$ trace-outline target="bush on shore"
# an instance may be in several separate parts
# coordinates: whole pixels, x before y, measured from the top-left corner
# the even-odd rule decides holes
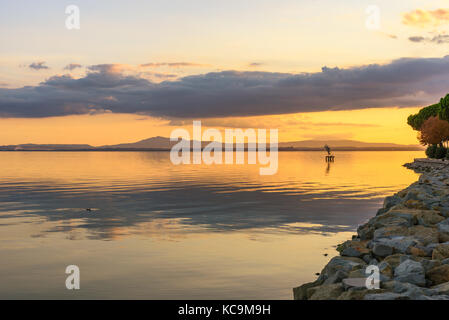
[[[425,152],[428,158],[435,158],[435,154],[437,146],[435,145],[429,145],[426,150],[426,152]]]
[[[440,147],[437,147],[435,151],[435,156],[433,156],[437,159],[444,159],[446,157],[447,153],[447,148],[439,146]]]
[[[428,158],[435,159],[449,159],[449,153],[447,148],[441,146],[433,145],[429,145],[426,150],[425,152]]]

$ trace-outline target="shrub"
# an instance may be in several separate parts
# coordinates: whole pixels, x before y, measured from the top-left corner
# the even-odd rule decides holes
[[[429,145],[426,150],[426,152],[425,152],[428,158],[434,158],[435,156],[435,154],[437,147],[436,145]]]
[[[437,159],[441,159],[445,158],[447,153],[447,149],[443,147],[440,147],[440,146],[436,148],[434,157]]]

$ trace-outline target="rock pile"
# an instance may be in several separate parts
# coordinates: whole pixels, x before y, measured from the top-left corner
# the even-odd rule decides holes
[[[301,300],[399,300],[403,299],[424,300],[449,300],[449,168],[421,163],[413,163],[405,166],[423,172],[418,181],[394,195],[386,198],[383,206],[376,215],[365,224],[360,226],[352,239],[337,246],[340,256],[335,257],[324,267],[317,280],[293,289],[294,299]],[[370,274],[365,271],[370,266],[375,266],[379,269],[380,285],[379,289],[368,289],[365,283]]]

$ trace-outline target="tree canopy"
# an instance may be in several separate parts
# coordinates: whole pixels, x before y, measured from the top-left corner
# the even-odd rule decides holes
[[[419,131],[421,128],[424,122],[431,117],[433,117],[439,115],[440,111],[440,103],[423,108],[417,114],[411,115],[408,117],[407,122],[413,129]],[[447,98],[449,95],[445,97]]]
[[[449,94],[445,96],[447,97],[441,98],[439,105],[440,106],[439,113],[439,118],[443,120],[449,121]]]
[[[442,143],[449,140],[449,122],[441,119],[437,116],[433,116],[424,121],[424,123],[422,124],[420,132],[418,136],[420,143],[424,145],[442,145]]]

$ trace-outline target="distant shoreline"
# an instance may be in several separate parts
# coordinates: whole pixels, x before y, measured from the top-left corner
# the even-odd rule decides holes
[[[8,149],[0,149],[0,151],[7,152],[170,152],[172,149],[144,148],[103,148],[81,149]],[[416,148],[359,148],[349,148],[334,148],[331,150],[336,152],[341,151],[386,151],[424,151],[424,149]],[[324,152],[322,148],[279,148],[278,151],[281,152],[296,152],[300,151],[313,152]],[[258,151],[245,149],[244,152],[253,151]],[[201,150],[189,149],[192,152]],[[270,151],[270,148],[267,148],[267,151]],[[236,151],[235,147],[233,151]]]

